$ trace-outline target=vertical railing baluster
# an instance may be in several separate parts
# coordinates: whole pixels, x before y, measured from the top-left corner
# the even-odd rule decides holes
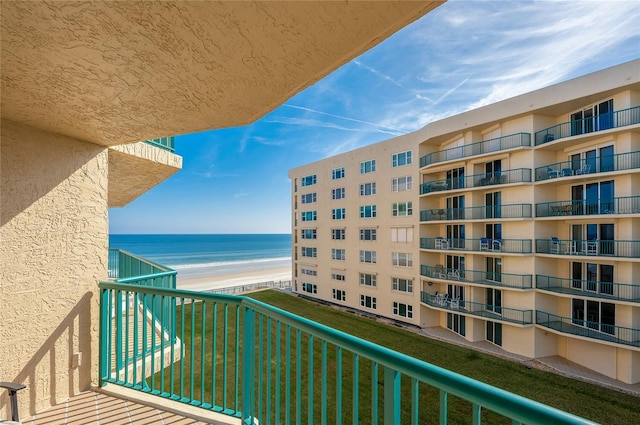
[[[371,387],[372,397],[371,404],[372,424],[377,424],[379,420],[378,409],[379,411],[379,388],[378,390],[379,382],[379,364],[376,362],[372,362],[372,382]]]
[[[129,356],[130,324],[129,298],[131,294],[128,290],[125,294],[126,303],[125,304],[125,351],[124,353],[125,357],[124,362],[125,366],[124,371],[124,381],[126,385],[129,384]]]
[[[291,369],[290,364],[291,366],[291,343],[290,326],[288,323],[286,326],[285,357],[286,359],[285,376],[285,424],[290,424],[290,419],[291,405],[290,401],[291,395],[291,378],[290,373]]]
[[[150,325],[151,339],[151,375],[151,392],[155,391],[155,360],[156,346],[155,342],[156,332],[156,316],[155,311],[156,295],[152,293],[151,298],[151,321]]]
[[[481,425],[481,406],[473,402],[472,407],[472,424],[475,425]]]
[[[147,294],[143,294],[142,299],[142,309],[140,321],[141,321],[140,325],[142,326],[141,357],[141,376],[140,376],[142,388],[143,392],[147,390],[146,377],[147,379],[146,363],[147,347],[148,339],[146,322],[147,322]]]
[[[448,421],[448,405],[447,407],[448,396],[447,392],[443,390],[440,390],[440,404],[439,421],[440,425],[447,425]]]
[[[343,363],[342,358],[342,347],[338,346],[336,348],[336,425],[342,424],[342,377],[343,379],[342,370]]]
[[[308,341],[308,367],[307,365],[308,373],[308,424],[313,425],[313,400],[314,396],[313,391],[313,383],[314,381],[313,376],[314,372],[313,367],[313,358],[314,338],[312,334],[309,334]]]
[[[169,388],[169,397],[173,399],[175,392],[175,377],[174,379],[175,371],[175,348],[177,336],[176,302],[176,298],[172,296],[171,299],[172,310],[174,314],[173,315],[171,320],[172,324],[172,333],[170,343],[170,359],[171,363],[170,365]]]
[[[262,419],[263,407],[263,350],[263,341],[264,337],[263,332],[263,319],[264,315],[261,313],[257,313],[258,325],[258,385],[257,389],[258,395],[258,404],[257,415]]]
[[[181,344],[182,348],[181,351],[180,374],[179,381],[180,387],[180,391],[179,393],[181,402],[184,400],[184,385],[185,363],[185,358],[186,354],[185,349],[186,345],[185,344],[185,301],[184,297],[181,297]]]
[[[302,424],[301,419],[302,415],[301,408],[301,371],[302,367],[301,360],[301,330],[297,328],[296,333],[296,424]]]
[[[196,305],[196,301],[193,297],[190,301],[191,301],[191,318],[190,341],[190,358],[189,379],[190,383],[189,392],[189,402],[193,402],[194,392],[194,384],[195,378],[194,374],[195,368],[195,329]]]
[[[414,425],[419,425],[419,381],[415,378],[411,378],[411,423]]]
[[[205,389],[206,385],[205,380],[206,347],[205,349],[207,331],[206,333],[206,301],[201,301],[202,306],[201,311],[201,347],[200,368],[201,372],[200,377],[200,385],[201,389],[200,394],[200,403],[203,404],[205,403]]]
[[[108,365],[107,360],[110,355],[110,351],[106,342],[106,338],[108,333],[108,327],[110,320],[110,312],[108,308],[108,304],[109,290],[105,289],[101,289],[100,292],[101,301],[99,306],[100,316],[99,339],[99,364],[100,370],[99,372],[100,386],[104,386],[107,379],[106,371],[108,370]]]
[[[244,306],[244,330],[243,353],[243,373],[242,396],[242,403],[241,412],[242,410],[243,423],[252,424],[255,416],[253,396],[254,392],[255,346],[255,312],[252,308]],[[235,326],[238,327],[238,322]],[[235,350],[238,351],[238,346]]]
[[[165,304],[165,296],[161,294],[160,298],[161,302],[160,303],[161,310],[160,321],[160,381],[160,393],[165,393],[165,354],[164,344],[165,342],[165,332],[168,338],[170,338],[170,334],[166,330],[165,313],[162,308]]]
[[[276,386],[275,403],[275,423],[280,425],[281,421],[280,409],[281,395],[281,365],[281,323],[278,319],[276,322],[276,365],[275,363],[276,371],[276,381],[275,388]],[[286,367],[290,366],[287,363]]]
[[[266,424],[270,425],[271,421],[271,342],[271,329],[272,325],[271,321],[271,317],[267,317],[267,352],[266,357],[267,361],[266,370],[267,377],[266,392]]]
[[[216,382],[216,376],[217,354],[216,350],[217,348],[216,344],[217,340],[217,308],[218,302],[213,302],[212,315],[212,355],[211,365],[212,377],[212,386],[211,403],[212,407],[216,406],[216,397],[217,393]]]
[[[122,295],[122,291],[116,289],[115,294],[116,301],[115,304],[115,329],[116,335],[115,339],[116,345],[115,349],[116,371],[116,379],[120,382],[120,373],[122,366],[123,361],[122,356],[122,345],[123,341],[122,326],[122,301],[121,299]]]
[[[239,361],[240,343],[240,326],[241,322],[240,317],[241,310],[240,305],[235,305],[235,320],[236,324],[235,329],[235,359],[234,382],[234,410],[237,411],[239,410],[239,375],[240,365]]]
[[[327,344],[326,340],[322,340],[322,345],[321,378],[321,421],[322,425],[327,425]]]
[[[352,398],[353,396],[352,405],[352,423],[355,425],[359,425],[359,355],[355,353],[353,355],[353,387]]]
[[[400,424],[400,413],[401,415],[400,402],[401,399],[400,395],[401,373],[386,366],[384,368],[384,424]]]
[[[228,362],[228,329],[229,325],[228,318],[228,305],[226,302],[224,306],[223,337],[223,370],[222,407],[223,409],[227,409],[227,384]],[[239,324],[236,322],[236,328]]]

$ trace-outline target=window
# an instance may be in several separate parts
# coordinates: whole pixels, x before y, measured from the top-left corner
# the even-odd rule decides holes
[[[332,235],[332,240],[344,240],[345,238],[345,229],[343,228],[341,229],[331,229]]]
[[[336,200],[345,198],[345,188],[338,188],[332,190],[332,199]]]
[[[317,235],[317,230],[315,229],[301,229],[301,238],[304,239],[316,239]]]
[[[341,301],[346,301],[346,292],[343,290],[336,289],[332,289],[332,297],[334,300]]]
[[[572,299],[572,323],[576,325],[586,327],[598,331],[610,334],[615,334],[615,304],[581,299]]]
[[[485,261],[486,261],[486,280],[493,282],[502,282],[502,259],[497,257],[487,257]]]
[[[603,264],[572,262],[570,271],[572,280],[571,284],[571,288],[576,290],[587,291],[609,295],[614,295],[614,266],[609,264]]]
[[[317,199],[317,194],[314,192],[315,193],[305,194],[301,196],[302,204],[304,204],[315,203]]]
[[[404,253],[392,252],[392,264],[393,266],[404,267],[411,267],[413,266],[412,261],[412,253]]]
[[[399,153],[392,155],[392,167],[397,167],[407,165],[412,163],[412,151],[408,151]]]
[[[302,178],[301,181],[303,187],[305,186],[309,186],[315,184],[316,184],[316,174],[308,176]]]
[[[376,206],[374,205],[371,205],[367,206],[361,206],[360,209],[360,218],[375,218],[376,216]]]
[[[501,218],[501,212],[502,208],[501,199],[501,192],[491,192],[485,194],[485,218],[489,219],[492,218]]]
[[[308,257],[313,258],[317,257],[317,248],[313,247],[301,247],[302,255],[302,257]]]
[[[345,177],[345,171],[344,167],[340,167],[342,168],[337,168],[332,170],[332,178],[333,180],[340,179]]]
[[[360,250],[360,262],[363,263],[368,263],[375,264],[376,262],[376,251],[372,251]]]
[[[412,203],[410,200],[409,202],[393,203],[392,210],[392,216],[411,216],[412,214]]]
[[[393,277],[392,280],[392,290],[396,291],[409,293],[413,293],[413,281],[412,279],[400,278]]]
[[[396,228],[391,228],[391,241],[401,243],[408,243],[413,242],[413,228],[409,227],[400,227]]]
[[[360,285],[366,286],[370,286],[375,287],[377,284],[377,276],[374,274],[360,273],[359,276]]]
[[[447,189],[449,190],[465,188],[464,167],[454,169],[446,171],[446,177]]]
[[[340,220],[345,219],[345,215],[346,211],[345,208],[338,208],[332,210],[332,219],[335,220]]]
[[[317,285],[315,284],[307,283],[303,283],[302,285],[302,289],[305,293],[306,292],[314,294],[317,294]]]
[[[503,291],[491,288],[486,288],[486,310],[493,313],[501,315],[502,313],[502,292]]]
[[[501,346],[502,344],[502,324],[488,321],[486,323],[486,339],[496,345]]]
[[[567,212],[572,215],[584,215],[603,214],[616,213],[614,181],[608,181],[596,182],[583,185],[576,185],[571,187],[571,209]]]
[[[464,211],[465,213],[465,195],[460,196],[448,197],[446,200],[446,209],[447,219],[450,220],[465,219]]]
[[[317,276],[317,271],[312,269],[301,268],[301,274],[306,275],[313,276]]]
[[[332,280],[341,281],[345,281],[346,279],[345,275],[341,273],[333,273],[331,274],[331,278]]]
[[[313,221],[317,220],[317,211],[309,211],[305,212],[302,212],[301,217],[302,215],[302,221]]]
[[[393,314],[397,316],[409,318],[412,318],[413,316],[412,310],[412,306],[407,304],[395,302],[393,302]]]
[[[332,249],[332,259],[335,260],[344,261],[346,256],[346,250],[344,249]]]
[[[611,99],[604,102],[590,106],[570,115],[571,123],[571,136],[596,131],[606,130],[613,127],[613,100]]]
[[[461,279],[465,277],[465,257],[456,255],[446,255],[446,264],[447,272],[454,274],[455,277]]]
[[[375,241],[376,239],[377,229],[365,228],[364,229],[360,229],[360,240],[365,241]]]
[[[370,161],[365,161],[360,163],[360,173],[363,174],[374,172],[376,171],[376,160],[368,160]]]
[[[465,316],[451,313],[447,313],[447,328],[458,334],[462,336],[466,336]]]
[[[371,309],[376,309],[376,304],[377,302],[375,297],[360,295],[360,305],[363,307]]]
[[[392,191],[395,192],[407,191],[412,189],[412,177],[410,176],[405,176],[407,177],[394,178],[392,181]]]
[[[366,196],[375,195],[376,193],[376,183],[374,182],[370,183],[361,184],[360,187],[360,196]]]
[[[450,248],[461,249],[465,249],[465,225],[455,224],[457,225],[446,225],[446,238],[449,242]]]

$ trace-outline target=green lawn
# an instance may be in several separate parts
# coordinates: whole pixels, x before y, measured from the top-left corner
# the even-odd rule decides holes
[[[422,337],[412,332],[275,291],[266,291],[250,294],[252,298],[450,370],[595,421],[608,424],[640,424],[640,399],[632,396],[538,370],[471,350]],[[336,415],[340,415],[344,423],[352,423],[353,415],[357,413],[359,423],[373,423],[371,405],[377,401],[382,411],[382,367],[377,370],[378,385],[372,385],[372,377],[377,371],[369,360],[358,359],[359,380],[354,380],[354,355],[346,351],[340,356],[332,345],[325,348],[317,338],[311,341],[306,334],[300,334],[300,358],[296,350],[297,333],[292,328],[288,340],[286,326],[279,326],[273,321],[259,317],[256,321],[256,335],[253,346],[256,351],[255,372],[252,382],[259,383],[252,389],[261,424],[269,417],[274,424],[284,423],[288,414],[291,423],[321,423],[322,381],[326,377],[327,423],[337,423]],[[236,346],[243,347],[243,321],[235,306],[225,307],[201,302],[177,308],[178,335],[186,346],[184,359],[148,380],[153,390],[163,390],[179,397],[202,401],[205,406],[225,406],[232,410],[241,408],[243,371],[241,350],[237,361],[233,354]],[[419,384],[419,424],[438,424],[439,392],[424,384]],[[449,423],[471,423],[471,405],[450,396],[448,405]],[[489,424],[512,423],[493,413],[483,410],[481,422]],[[402,400],[411,398],[410,381],[405,378],[402,382]],[[412,413],[405,408],[410,403],[403,403],[402,423],[408,423]],[[287,374],[291,377],[288,401],[285,383]],[[341,362],[343,381],[337,382],[337,370]],[[326,357],[326,373],[322,373],[323,349]],[[276,396],[277,382],[281,391]]]

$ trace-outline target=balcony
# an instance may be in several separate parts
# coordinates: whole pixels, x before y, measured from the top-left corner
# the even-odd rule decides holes
[[[420,238],[420,248],[424,249],[454,251],[479,252],[481,253],[485,252],[490,254],[495,253],[503,253],[528,254],[532,253],[532,239],[492,239],[484,238],[474,239],[468,238],[464,239],[446,238]]]
[[[166,137],[162,138],[150,139],[143,142],[168,151],[174,154],[175,150],[174,136]]]
[[[608,113],[578,120],[562,123],[535,133],[535,144],[536,146],[551,142],[560,139],[568,137],[632,125],[640,123],[640,106]]]
[[[421,302],[430,306],[447,310],[462,314],[466,314],[480,317],[495,321],[514,323],[522,325],[533,324],[533,310],[525,310],[509,308],[456,299],[451,299],[442,295],[430,294],[426,292],[421,292]]]
[[[494,173],[485,173],[461,177],[436,180],[421,184],[420,191],[421,195],[442,191],[461,190],[461,189],[483,187],[501,185],[519,183],[526,183],[531,182],[531,169],[520,168],[520,169],[503,170],[502,172]]]
[[[362,420],[368,423],[419,423],[425,414],[438,416],[441,424],[460,414],[453,412],[466,404],[476,418],[499,415],[516,422],[532,424],[591,423],[580,418],[476,381],[245,297],[179,290],[152,286],[156,278],[153,274],[142,276],[121,278],[127,281],[100,282],[100,344],[99,349],[100,383],[122,386],[163,399],[176,401],[208,411],[217,412],[244,423],[301,423],[343,421],[358,423],[362,414],[357,404],[369,401],[372,407],[365,410],[370,417]],[[110,258],[117,259],[111,270],[133,270],[139,265],[145,274],[150,262],[114,250]],[[174,334],[179,347],[162,339],[149,343],[149,334],[154,335],[159,330],[171,339]],[[439,395],[439,412],[426,412],[427,403],[432,401],[434,392]],[[132,329],[130,323],[137,323],[136,316],[145,317],[139,329]],[[127,364],[149,362],[140,367],[126,368]],[[114,365],[123,365],[119,371]]]
[[[578,176],[582,177],[593,174],[638,169],[640,168],[640,151],[635,151],[605,156],[567,161],[545,165],[535,169],[535,181],[541,181]]]
[[[456,159],[460,159],[483,154],[496,152],[504,150],[522,147],[531,147],[531,134],[527,133],[518,133],[511,135],[505,136],[485,141],[470,144],[430,153],[420,158],[420,168],[437,163]]]
[[[606,199],[568,200],[543,203],[536,204],[536,217],[555,217],[605,215],[625,215],[640,214],[640,196],[632,196],[628,197],[618,197]]]
[[[536,239],[536,253],[545,254],[579,256],[601,256],[608,257],[629,258],[640,259],[640,241],[634,240],[560,240],[556,238],[548,239]]]
[[[536,288],[553,292],[576,296],[580,296],[613,300],[636,302],[640,302],[640,285],[626,284],[588,280],[553,277],[554,276],[536,275]]]
[[[493,205],[459,208],[448,208],[424,210],[420,212],[420,222],[451,220],[477,220],[500,219],[523,218],[532,218],[532,204],[508,204],[506,205]]]
[[[532,275],[525,275],[497,272],[480,271],[459,269],[448,269],[440,265],[433,266],[421,265],[421,276],[429,278],[472,284],[476,284],[508,288],[523,289],[532,289]]]
[[[567,317],[562,317],[542,311],[536,309],[536,324],[566,334],[575,335],[583,337],[636,347],[640,347],[640,329],[636,329],[623,327],[597,322],[574,319]]]

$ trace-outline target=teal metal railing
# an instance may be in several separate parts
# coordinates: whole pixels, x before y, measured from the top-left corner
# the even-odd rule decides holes
[[[445,268],[441,265],[431,266],[421,265],[421,275],[425,277],[450,281],[462,282],[476,284],[522,289],[532,289],[532,275],[526,275],[498,272],[493,272],[470,270]]]
[[[145,140],[144,142],[146,143],[171,152],[175,152],[175,140],[174,135],[170,137],[158,138]]]
[[[630,196],[628,197],[617,197],[608,199],[580,200],[569,200],[541,203],[536,203],[536,217],[571,216],[596,215],[621,214],[623,215],[630,214],[640,214],[640,196]]]
[[[518,133],[491,139],[486,141],[478,142],[430,153],[420,158],[420,167],[423,167],[440,162],[457,159],[465,158],[482,154],[494,152],[521,147],[531,147],[531,134],[527,133]]]
[[[457,238],[420,238],[420,248],[425,249],[455,251],[472,251],[492,253],[516,253],[523,254],[532,253],[532,239],[496,239],[480,238],[476,239],[470,238],[463,239]]]
[[[454,190],[469,188],[481,187],[516,183],[531,182],[532,169],[521,168],[520,169],[502,170],[504,171],[493,173],[485,173],[455,178],[434,180],[424,183],[420,185],[420,194],[426,194],[434,192]]]
[[[521,218],[532,218],[532,204],[507,204],[505,205],[499,205],[481,206],[461,208],[438,208],[420,211],[420,220],[423,222],[445,220],[449,221],[454,220],[494,219]]]
[[[562,255],[585,256],[598,256],[628,258],[640,258],[640,240],[561,240],[552,238],[550,239],[536,239],[536,253]]]
[[[640,151],[635,151],[605,156],[579,159],[544,165],[535,169],[535,180],[539,181],[576,176],[581,176],[609,172],[630,170],[640,168]]]
[[[533,310],[528,310],[509,308],[502,306],[492,305],[456,299],[452,299],[439,295],[421,292],[421,302],[430,306],[449,310],[461,314],[466,314],[490,319],[493,321],[499,321],[520,324],[522,325],[533,324]]]
[[[640,302],[640,285],[615,283],[590,280],[553,277],[555,276],[536,275],[536,288],[553,292],[574,295],[625,301]]]
[[[535,133],[535,146],[551,142],[555,140],[572,136],[632,125],[640,123],[640,106],[630,108],[578,120],[562,123]]]
[[[100,282],[100,384],[113,383],[239,418],[245,423],[254,423],[254,418],[265,424],[359,423],[418,424],[435,415],[441,424],[463,420],[458,409],[465,405],[473,424],[490,421],[497,414],[508,418],[514,423],[541,424],[586,424],[592,422],[468,378],[245,297],[146,287],[110,282]],[[160,350],[155,365],[148,366],[154,373],[144,383],[113,371],[109,364],[118,346],[113,340],[119,337],[137,341],[138,334],[128,331],[122,320],[110,320],[115,306],[112,301],[122,294],[143,298],[170,300],[180,306],[177,315],[182,350]],[[163,326],[161,315],[152,315],[153,319],[149,326]],[[427,408],[426,401],[439,399],[437,411]],[[142,340],[136,347],[145,350],[145,344]],[[131,312],[125,307],[125,316]]]
[[[536,309],[536,324],[551,329],[567,334],[576,335],[584,337],[616,343],[629,346],[640,347],[640,329],[622,327],[604,323],[582,320],[559,316],[542,311]]]

